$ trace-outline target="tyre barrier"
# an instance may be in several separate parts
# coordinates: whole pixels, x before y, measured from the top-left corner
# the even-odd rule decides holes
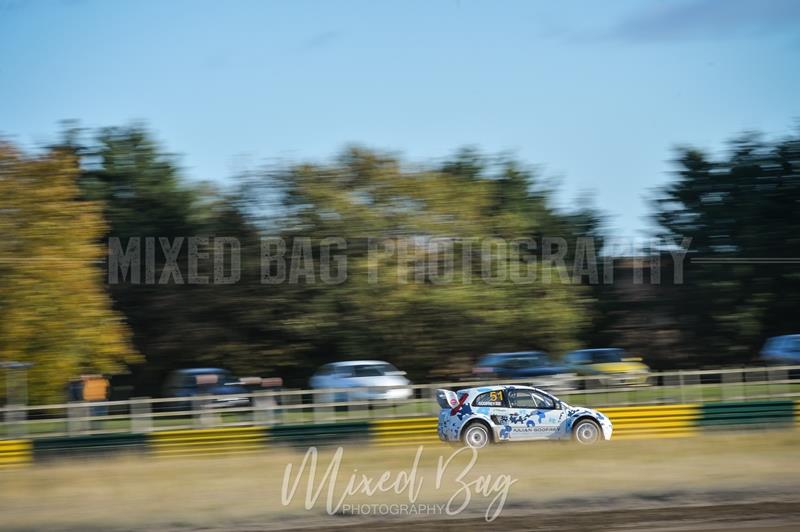
[[[257,452],[281,445],[300,448],[337,445],[344,443],[371,443],[378,446],[430,445],[439,443],[436,417],[410,417],[351,422],[286,425],[269,427],[255,426],[159,431],[146,434],[131,434],[127,433],[0,440],[0,467],[18,466],[54,457],[75,456],[95,456],[122,451],[145,453],[158,457],[179,456],[211,456]],[[800,401],[761,401],[614,407],[600,409],[614,424],[614,439],[688,437],[707,430],[781,428],[800,424]]]

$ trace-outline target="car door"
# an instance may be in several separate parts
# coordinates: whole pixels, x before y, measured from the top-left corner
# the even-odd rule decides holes
[[[565,414],[559,404],[550,397],[532,390],[522,389],[514,389],[507,392],[511,411],[510,419],[512,439],[523,440],[546,439],[558,437],[558,430]]]
[[[503,388],[481,392],[472,403],[472,408],[473,412],[481,415],[488,416],[492,422],[496,437],[501,440],[510,440],[512,434],[510,420],[512,416],[512,409],[508,407],[507,391]]]

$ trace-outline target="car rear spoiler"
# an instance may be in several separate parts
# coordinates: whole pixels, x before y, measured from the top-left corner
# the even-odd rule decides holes
[[[444,389],[436,389],[436,396],[437,402],[442,409],[451,409],[459,405],[457,394],[453,391]]]

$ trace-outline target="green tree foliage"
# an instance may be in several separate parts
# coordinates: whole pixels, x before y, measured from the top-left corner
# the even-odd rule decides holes
[[[34,403],[61,402],[65,399],[65,386],[70,379],[87,372],[113,373],[123,370],[126,364],[140,359],[129,343],[129,332],[122,315],[112,310],[110,300],[103,284],[102,262],[106,251],[99,241],[105,229],[101,204],[80,199],[77,159],[66,150],[54,149],[35,157],[27,156],[8,144],[0,144],[0,250],[0,351],[4,360],[33,363],[29,373],[29,391]]]
[[[665,187],[657,199],[655,219],[662,229],[661,235],[677,243],[684,237],[692,238],[690,258],[739,259],[800,258],[800,136],[793,136],[777,142],[767,142],[757,134],[747,134],[732,142],[725,158],[714,158],[696,149],[686,148],[678,152],[676,179]],[[659,308],[671,314],[685,338],[682,343],[687,354],[709,362],[726,363],[746,360],[754,356],[766,336],[797,332],[797,309],[800,304],[800,276],[796,264],[744,263],[703,264],[691,261],[686,267],[684,284],[668,291],[659,303]]]
[[[319,363],[348,358],[385,358],[400,364],[416,378],[429,378],[435,370],[450,374],[468,371],[474,355],[504,349],[544,348],[557,353],[575,345],[578,332],[586,325],[587,291],[562,281],[566,274],[549,265],[536,264],[537,281],[526,283],[481,279],[485,261],[504,271],[509,260],[528,267],[518,250],[496,246],[487,252],[480,247],[487,238],[522,239],[583,234],[585,217],[561,214],[551,207],[550,192],[537,186],[532,174],[510,159],[490,160],[468,149],[438,167],[408,170],[397,158],[361,149],[346,150],[332,165],[291,165],[251,175],[235,195],[186,184],[174,159],[163,152],[142,127],[105,129],[88,148],[67,141],[84,159],[81,187],[86,196],[103,202],[110,225],[107,237],[183,236],[234,237],[241,243],[242,278],[233,285],[121,284],[110,286],[116,305],[130,320],[136,345],[148,361],[138,372],[153,394],[167,370],[183,366],[220,365],[241,374],[281,375],[294,385],[303,385]],[[261,237],[283,237],[287,245],[286,269],[291,267],[290,255],[308,239],[315,266],[312,276],[278,283],[269,285],[261,281]],[[347,280],[337,285],[323,282],[318,268],[323,240],[332,236],[343,240],[347,247],[331,251],[347,258]],[[436,275],[426,271],[441,260],[429,243],[442,241],[454,247],[460,262],[455,265],[453,282],[437,282]],[[388,246],[407,246],[406,257],[386,251]],[[373,254],[382,265],[369,263],[370,246],[384,253]],[[377,266],[378,282],[370,282],[369,272]],[[163,266],[164,257],[157,252],[156,272]],[[178,262],[186,265],[185,245]]]
[[[189,183],[184,179],[176,158],[164,152],[148,131],[140,126],[102,129],[93,141],[84,144],[69,139],[65,144],[82,157],[84,170],[80,178],[81,188],[85,196],[102,203],[109,226],[102,242],[118,237],[124,248],[131,238],[139,238],[143,248],[145,238],[155,238],[155,277],[158,282],[166,261],[158,238],[164,238],[174,244],[177,238],[184,238],[177,261],[184,283],[121,282],[110,286],[116,307],[127,316],[134,333],[134,344],[145,356],[146,362],[133,368],[140,393],[157,394],[167,371],[180,367],[224,366],[242,375],[253,373],[270,374],[265,353],[269,353],[280,340],[271,329],[270,320],[253,322],[249,308],[263,306],[263,300],[246,277],[241,285],[187,284],[188,237],[208,238],[209,244],[199,250],[213,255],[211,244],[215,236],[238,238],[246,249],[257,249],[258,233],[225,195],[206,183]],[[198,273],[202,276],[213,276],[212,261],[200,261]],[[245,270],[258,272],[252,258],[243,257],[243,262],[250,261]]]
[[[490,239],[506,242],[550,236],[574,237],[581,225],[552,209],[548,191],[537,190],[533,176],[511,160],[492,163],[468,150],[437,168],[409,169],[394,157],[358,148],[345,151],[333,165],[298,165],[269,175],[269,182],[278,188],[270,196],[282,196],[277,215],[268,220],[293,250],[303,238],[312,240],[314,257],[320,256],[319,244],[324,237],[340,237],[347,243],[347,281],[340,284],[307,283],[275,285],[273,291],[286,305],[281,327],[305,367],[336,359],[379,358],[393,361],[417,378],[468,372],[473,357],[491,351],[538,348],[560,353],[576,344],[577,335],[586,324],[587,293],[582,287],[560,281],[565,273],[538,261],[532,267],[521,251]],[[510,264],[524,272],[530,265],[536,278],[515,282],[507,276]],[[454,248],[452,281],[443,277],[444,248]],[[261,190],[257,183],[248,190]]]

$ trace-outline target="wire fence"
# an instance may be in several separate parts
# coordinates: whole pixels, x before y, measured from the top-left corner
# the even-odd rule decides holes
[[[287,389],[232,395],[202,395],[178,398],[135,398],[123,401],[77,402],[38,406],[7,406],[1,409],[0,438],[8,438],[125,433],[145,433],[156,431],[239,426],[324,423],[416,416],[434,416],[439,410],[434,391],[440,388],[455,390],[497,384],[534,385],[552,393],[573,406],[599,407],[729,401],[745,401],[800,398],[800,365],[712,370],[653,372],[633,380],[624,376],[587,376],[565,375],[518,380],[490,380],[447,382],[386,388]]]

